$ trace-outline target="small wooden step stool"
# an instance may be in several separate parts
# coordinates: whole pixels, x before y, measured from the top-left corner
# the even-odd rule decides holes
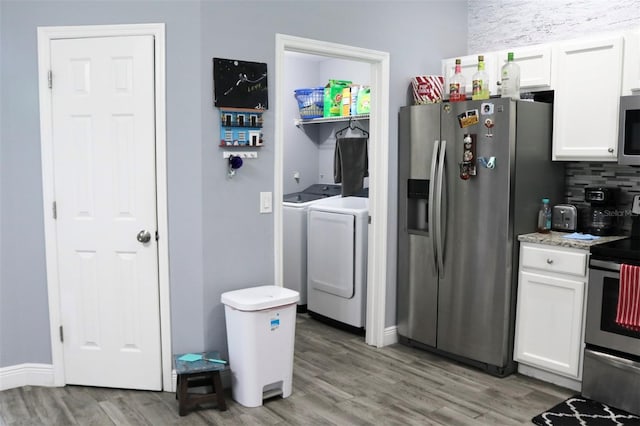
[[[221,359],[218,351],[204,352],[202,359],[195,361],[186,361],[178,359],[185,354],[174,355],[174,362],[177,375],[177,383],[176,398],[179,404],[179,415],[184,416],[191,410],[200,404],[216,402],[218,410],[225,411],[226,407],[220,373],[227,365],[209,361],[206,359]],[[207,393],[190,393],[189,389],[194,387],[209,386],[210,384],[213,388],[213,392]]]

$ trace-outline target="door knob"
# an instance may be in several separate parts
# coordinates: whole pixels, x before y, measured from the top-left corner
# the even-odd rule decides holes
[[[141,230],[137,235],[137,240],[142,243],[147,243],[149,242],[151,238],[151,234],[147,231],[145,230]]]

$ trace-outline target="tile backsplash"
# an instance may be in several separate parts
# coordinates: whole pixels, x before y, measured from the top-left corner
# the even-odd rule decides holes
[[[565,192],[566,202],[582,207],[589,205],[584,200],[584,188],[595,186],[610,186],[620,188],[618,207],[619,217],[622,221],[621,226],[623,233],[628,233],[631,227],[630,218],[630,212],[633,195],[640,194],[640,167],[622,166],[612,163],[568,162],[565,168]]]

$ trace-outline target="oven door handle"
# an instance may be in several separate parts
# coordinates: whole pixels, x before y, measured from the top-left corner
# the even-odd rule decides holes
[[[613,271],[620,271],[620,264],[615,262],[598,260],[594,259],[590,259],[590,267],[594,267]]]

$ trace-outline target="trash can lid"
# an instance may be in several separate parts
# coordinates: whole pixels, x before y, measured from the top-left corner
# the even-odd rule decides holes
[[[221,303],[242,311],[256,311],[284,305],[295,303],[299,300],[299,292],[278,286],[271,285],[267,285],[226,292],[221,295]]]

